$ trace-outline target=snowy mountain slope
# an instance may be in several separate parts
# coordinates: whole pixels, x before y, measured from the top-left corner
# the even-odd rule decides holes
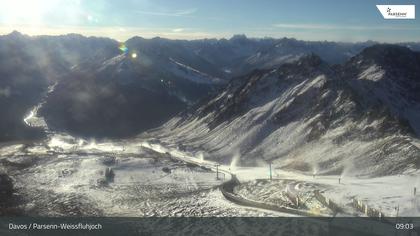
[[[6,140],[15,138],[27,137],[26,133],[38,137],[37,130],[32,131],[25,127],[23,119],[38,102],[44,104],[39,110],[54,130],[67,131],[84,136],[99,137],[129,136],[160,124],[190,104],[207,95],[222,81],[186,66],[177,65],[168,58],[154,57],[139,53],[139,58],[131,58],[131,53],[137,49],[122,54],[119,48],[119,43],[110,39],[89,37],[77,35],[31,37],[15,32],[9,35],[0,37],[1,42],[0,53],[2,59],[0,63],[0,91],[4,91],[0,103],[0,107],[11,117],[3,117],[0,126]],[[41,101],[49,86],[58,83],[55,91],[45,101]]]
[[[54,123],[59,130],[71,131],[61,124],[78,122],[72,118],[77,117],[93,121],[97,112],[106,114],[110,113],[116,123],[127,122],[136,124],[136,112],[129,112],[137,109],[145,111],[148,106],[140,103],[150,93],[165,99],[160,100],[156,98],[151,99],[162,102],[155,109],[172,110],[166,115],[155,120],[166,121],[186,106],[192,105],[216,91],[233,77],[245,74],[255,69],[271,69],[287,62],[292,62],[311,52],[317,52],[323,60],[332,63],[340,63],[374,42],[356,43],[352,44],[328,42],[309,42],[286,38],[280,39],[267,38],[259,39],[248,38],[243,35],[237,35],[229,39],[179,40],[171,40],[160,38],[147,39],[135,37],[122,43],[107,38],[87,37],[75,34],[56,36],[43,36],[31,37],[14,32],[8,35],[0,36],[0,108],[7,116],[0,118],[0,140],[10,140],[34,137],[39,137],[38,131],[29,130],[22,121],[33,107],[40,103],[49,86],[57,83],[56,90],[45,103],[48,109],[40,109],[40,115],[49,116],[45,111],[54,112],[46,119]],[[113,103],[115,107],[109,108],[106,97],[115,95],[118,99]],[[133,106],[129,109],[123,110],[117,101]],[[132,131],[143,131],[157,124],[146,124],[142,129]],[[120,126],[105,125],[104,129],[116,129]],[[167,99],[173,101],[172,105],[179,104],[168,109]],[[418,48],[415,43],[409,43],[410,48]],[[57,97],[60,102],[67,102],[61,104],[51,100]],[[89,99],[96,95],[104,99]],[[406,109],[407,116],[412,113],[411,109]],[[85,115],[73,114],[82,110]],[[132,91],[135,87],[139,89],[138,94]],[[120,115],[113,115],[125,113],[123,120]],[[78,127],[80,131],[86,124]]]
[[[228,80],[233,76],[237,76],[249,73],[255,69],[269,69],[284,63],[293,61],[306,54],[311,53],[315,53],[327,62],[332,64],[343,63],[358,53],[364,48],[376,44],[371,41],[356,43],[351,43],[306,41],[298,40],[291,38],[282,38],[278,39],[270,38],[249,38],[244,35],[235,35],[229,39],[211,39],[193,40],[189,41],[185,40],[171,40],[160,38],[146,39],[139,37],[133,37],[126,42],[127,47],[136,49],[142,54],[146,55],[154,61],[169,58],[207,74],[222,79]]]
[[[169,58],[171,62],[172,67],[170,67],[173,74],[177,76],[185,78],[192,81],[193,82],[207,84],[222,84],[226,81],[224,81],[218,78],[215,78],[209,75],[191,67],[187,65],[181,63],[171,58]]]
[[[90,74],[74,73],[73,78],[65,81],[57,85],[55,90],[48,97],[46,102],[40,110],[41,114],[45,119],[50,128],[57,131],[64,131],[78,136],[99,138],[110,137],[126,137],[159,125],[169,117],[173,116],[180,110],[185,108],[185,104],[174,96],[165,92],[165,91],[158,82],[140,83],[128,83],[123,79],[129,79],[129,77],[118,77],[122,80],[117,80],[110,74],[109,78],[96,76]]]
[[[274,70],[263,70],[255,71],[247,76],[233,80],[224,91],[203,103],[182,116],[173,119],[154,132],[163,142],[178,143],[193,150],[206,150],[208,157],[225,163],[231,161],[236,156],[240,156],[240,165],[258,165],[271,160],[277,168],[288,168],[308,172],[365,175],[385,175],[418,169],[420,164],[420,153],[418,148],[411,143],[414,135],[411,128],[385,106],[366,105],[366,98],[354,91],[353,83],[346,69],[337,68],[333,69],[315,55],[309,55],[295,62],[282,65]],[[391,64],[389,70],[397,65]],[[410,68],[406,72],[411,73]],[[343,67],[348,68],[350,64]]]
[[[86,60],[93,61],[97,61],[113,55],[112,45],[119,45],[116,41],[109,39],[93,38],[88,38],[77,35],[71,35],[54,37],[46,36],[30,37],[15,31],[8,35],[0,36],[0,109],[2,112],[0,119],[0,141],[23,140],[28,140],[42,137],[42,131],[32,127],[27,127],[22,119],[27,116],[32,107],[40,103],[44,94],[48,91],[48,87],[61,80],[70,71],[73,66]]]
[[[227,79],[226,74],[216,65],[195,53],[194,41],[178,40],[172,40],[156,37],[158,38],[146,39],[139,37],[133,37],[125,42],[125,44],[130,51],[136,52],[141,57],[143,56],[148,58],[149,65],[157,64],[162,68],[161,62],[166,64],[172,60],[192,68],[205,74],[211,75],[213,77],[217,77]]]
[[[398,117],[401,121],[406,122],[416,133],[418,137],[420,134],[420,53],[412,51],[409,48],[392,45],[377,45],[366,49],[359,55],[355,57],[346,65],[345,69],[346,78],[357,93],[362,96],[368,105],[386,106],[394,116]]]
[[[132,51],[120,54],[96,65],[90,64],[87,68],[79,67],[74,69],[67,75],[71,78],[65,80],[59,84],[49,98],[44,106],[40,111],[50,125],[54,129],[88,137],[127,137],[160,125],[190,104],[194,103],[204,96],[208,95],[224,83],[222,80],[206,74],[171,58],[155,58],[137,50],[137,57],[132,57]]]
[[[368,42],[350,44],[350,43],[331,42],[323,41],[325,42],[316,41],[312,42],[297,40],[293,38],[283,38],[279,39],[265,39],[266,43],[260,43],[261,46],[251,54],[247,56],[244,60],[235,67],[234,71],[237,71],[239,75],[249,72],[255,69],[270,69],[282,64],[295,61],[304,55],[314,53],[320,57],[323,60],[330,64],[340,64],[346,62],[351,57],[357,54],[364,48],[374,44],[374,42],[366,41]]]

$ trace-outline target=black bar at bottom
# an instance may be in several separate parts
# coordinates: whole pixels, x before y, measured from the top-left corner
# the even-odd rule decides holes
[[[382,236],[386,235],[399,236],[420,236],[420,218],[374,218],[338,217],[334,218],[294,217],[283,217],[279,218],[273,217],[266,218],[242,217],[208,217],[198,218],[190,217],[168,218],[164,217],[156,218],[108,218],[104,217],[90,218],[50,218],[28,217],[0,217],[0,236],[19,235],[111,235],[122,235],[126,236],[133,235],[251,235],[290,235],[331,236],[352,235],[363,236],[372,235]]]

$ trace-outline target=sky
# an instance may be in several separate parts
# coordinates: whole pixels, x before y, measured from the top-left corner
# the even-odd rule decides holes
[[[14,30],[31,35],[57,35],[71,33],[78,33],[88,36],[98,36],[109,37],[122,41],[135,36],[151,38],[156,36],[175,39],[222,38],[228,38],[236,34],[244,34],[250,37],[272,37],[276,38],[289,37],[305,40],[312,40],[343,41],[350,42],[372,40],[383,42],[395,42],[420,41],[420,16],[413,20],[385,20],[376,8],[376,4],[409,4],[420,5],[420,0],[262,0],[0,0],[0,34],[7,34]]]

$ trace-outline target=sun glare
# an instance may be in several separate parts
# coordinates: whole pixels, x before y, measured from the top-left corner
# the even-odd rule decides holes
[[[0,13],[1,11],[1,17],[4,23],[9,24],[23,24],[21,23],[30,24],[38,24],[43,23],[43,19],[47,13],[51,11],[56,5],[58,1],[48,0],[33,0],[29,1],[23,0],[18,0],[8,1],[0,0],[1,6]]]

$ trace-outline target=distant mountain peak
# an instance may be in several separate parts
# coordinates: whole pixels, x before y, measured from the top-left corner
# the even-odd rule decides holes
[[[405,61],[404,62],[412,60],[416,57],[416,53],[409,49],[408,47],[404,46],[389,44],[378,44],[366,48],[355,58],[362,59],[374,61],[381,64],[386,63],[386,64],[393,63],[398,63],[398,61],[402,62],[401,60]]]
[[[236,43],[242,44],[251,41],[251,39],[250,39],[244,34],[237,34],[239,35],[235,35],[230,38],[229,41]]]
[[[313,53],[309,53],[301,57],[297,62],[297,64],[301,65],[305,65],[313,67],[316,67],[324,63],[323,61],[317,54]]]
[[[405,72],[409,71],[413,73],[413,74],[407,77],[416,77],[420,72],[420,67],[418,66],[420,61],[420,53],[410,50],[408,47],[404,46],[388,44],[378,44],[366,48],[360,53],[356,56],[351,59],[349,65],[357,66],[368,67],[375,65],[379,66],[385,70],[390,73],[397,73],[397,71]]]
[[[294,61],[293,61],[286,63],[279,64],[277,68],[277,72],[281,74],[290,74],[311,75],[315,73],[331,74],[329,73],[333,71],[332,70],[331,67],[325,62],[316,54],[312,53],[308,54],[303,55]]]
[[[413,54],[413,50],[412,52],[408,47],[404,46],[388,44],[378,44],[365,48],[361,53],[361,55],[367,58],[375,59],[376,60],[380,60],[385,58],[392,59],[398,58],[401,55],[408,55]]]
[[[23,36],[23,34],[16,30],[13,31],[8,35],[13,36]]]
[[[26,37],[27,36],[18,31],[15,30],[13,31],[9,34],[6,36],[17,39]]]
[[[248,37],[244,34],[237,34],[233,35],[230,39],[231,40],[239,40],[248,39]]]

